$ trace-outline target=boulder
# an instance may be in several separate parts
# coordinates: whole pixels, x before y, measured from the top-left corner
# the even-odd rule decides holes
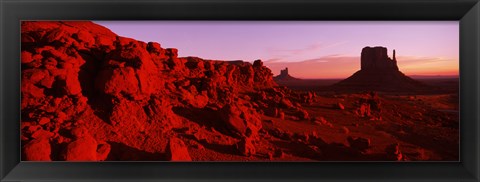
[[[170,161],[190,161],[192,160],[189,153],[187,148],[183,141],[177,138],[171,138],[167,146],[167,149],[166,149],[168,157]]]
[[[96,140],[92,137],[86,137],[82,138],[79,138],[68,144],[65,150],[64,157],[65,161],[97,161],[97,144]]]
[[[22,51],[21,54],[21,62],[22,64],[26,64],[31,62],[33,61],[32,57],[32,53],[31,53],[27,51]]]
[[[310,119],[309,114],[306,110],[302,109],[298,109],[297,114],[298,118],[302,120],[308,120]]]
[[[50,158],[51,152],[51,146],[48,139],[42,138],[38,139],[33,139],[23,146],[22,150],[23,156],[22,160],[29,161],[51,161],[51,156]]]
[[[130,128],[131,132],[136,131],[144,131],[146,123],[148,120],[148,118],[143,107],[138,103],[133,101],[127,100],[121,100],[113,106],[112,112],[109,118],[110,122],[113,126],[120,126],[124,128]]]
[[[123,68],[111,69],[101,70],[96,81],[96,85],[97,89],[106,94],[117,96],[121,94],[126,94],[131,97],[137,94],[139,90],[139,84],[134,68],[130,67]]]
[[[251,156],[255,154],[256,154],[256,149],[252,142],[252,139],[248,137],[244,137],[236,144],[236,148],[239,152],[241,154],[245,156]]]
[[[247,135],[247,131],[250,130],[252,135],[256,135],[261,128],[261,120],[258,113],[252,108],[251,108],[237,104],[228,104],[220,110],[220,115],[221,119],[225,125],[228,130],[232,131],[234,135],[239,137]]]
[[[49,131],[43,130],[44,129],[40,129],[36,131],[31,135],[32,138],[37,139],[47,139],[47,140],[54,136],[55,134]]]
[[[50,122],[50,118],[44,117],[40,118],[40,120],[38,122],[39,125],[44,125]]]
[[[286,98],[282,98],[280,102],[280,104],[282,107],[287,109],[292,108],[294,107],[293,103],[288,99]]]
[[[88,129],[84,127],[78,127],[71,130],[71,135],[72,135],[74,139],[72,142],[67,144],[65,151],[63,156],[66,161],[97,161],[97,141],[92,137],[88,131]]]

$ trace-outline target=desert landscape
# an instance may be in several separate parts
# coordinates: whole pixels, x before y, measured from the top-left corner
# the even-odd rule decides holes
[[[359,47],[358,71],[343,79],[307,79],[291,74],[292,68],[274,74],[263,60],[234,61],[224,60],[209,60],[197,57],[179,57],[176,48],[162,48],[161,43],[141,41],[118,35],[107,28],[92,22],[72,21],[23,21],[21,28],[21,131],[22,161],[455,161],[459,160],[459,79],[455,76],[406,76],[397,62],[402,61],[393,49],[391,59],[385,46]]]

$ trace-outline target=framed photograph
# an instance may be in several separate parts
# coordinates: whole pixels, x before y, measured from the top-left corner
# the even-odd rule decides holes
[[[479,181],[478,136],[479,76],[480,6],[477,0],[453,1],[323,1],[118,1],[1,1],[1,8],[1,113],[1,181],[157,181],[174,180],[197,181],[207,180],[240,181],[278,180],[293,181]]]

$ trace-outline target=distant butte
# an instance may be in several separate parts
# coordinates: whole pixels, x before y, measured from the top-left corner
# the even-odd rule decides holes
[[[278,82],[279,81],[290,81],[301,80],[297,78],[291,76],[288,71],[288,67],[286,68],[282,70],[281,70],[279,75],[274,77],[273,79]]]
[[[421,89],[426,87],[424,84],[407,76],[400,71],[397,65],[396,54],[394,49],[392,58],[388,57],[387,48],[378,46],[376,47],[363,47],[361,54],[361,69],[349,77],[332,86],[337,89],[365,90],[386,91],[411,91]]]
[[[387,48],[383,47],[366,47],[362,49],[361,58],[361,70],[370,70],[374,71],[379,70],[387,70],[396,71],[400,70],[398,68],[396,59],[395,54],[395,50],[393,50],[393,57],[392,59],[388,57],[387,52]]]

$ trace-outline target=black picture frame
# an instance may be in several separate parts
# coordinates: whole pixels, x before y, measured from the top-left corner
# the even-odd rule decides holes
[[[155,181],[169,180],[184,181],[244,181],[248,180],[255,181],[454,181],[471,182],[480,180],[479,122],[480,32],[480,4],[478,0],[286,0],[156,0],[111,0],[0,0],[0,35],[1,39],[0,52],[0,115],[1,121],[0,132],[0,177],[1,181]],[[64,162],[20,162],[20,141],[19,137],[20,113],[20,20],[456,20],[460,21],[460,87],[461,145],[460,162],[308,162],[250,162],[246,163],[226,162],[107,162],[80,163]]]

